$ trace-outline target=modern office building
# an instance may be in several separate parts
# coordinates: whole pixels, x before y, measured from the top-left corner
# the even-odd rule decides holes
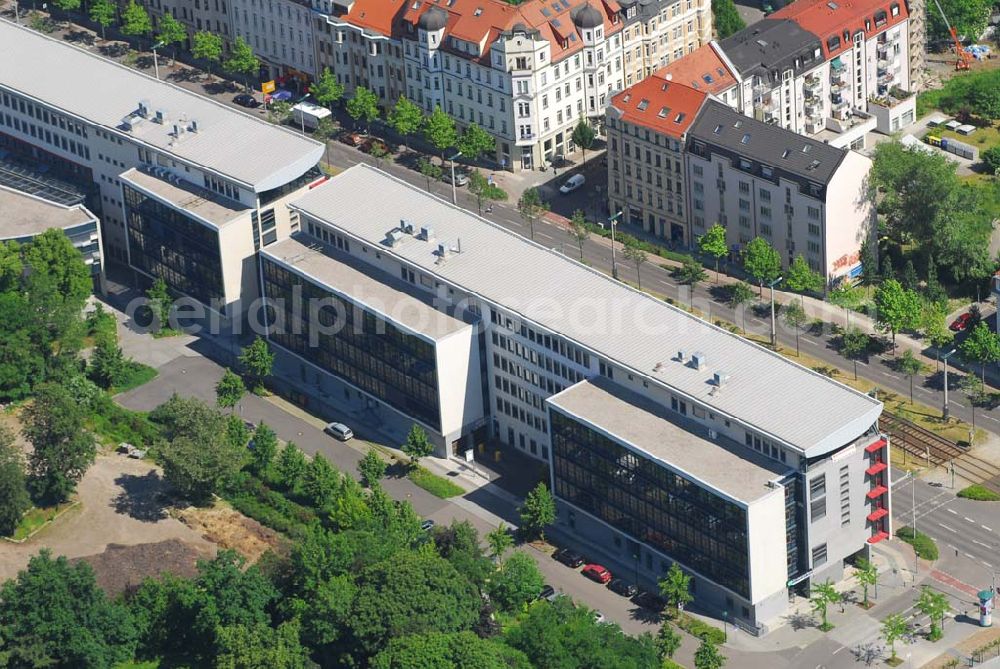
[[[301,227],[290,239],[260,250],[264,297],[275,306],[268,333],[283,365],[314,393],[402,435],[413,422],[424,426],[441,456],[459,457],[489,436],[550,464],[561,529],[602,546],[634,567],[639,580],[651,585],[675,561],[693,575],[698,602],[723,611],[759,634],[786,609],[790,589],[840,574],[846,560],[889,536],[886,442],[877,432],[881,403],[418,189],[363,164],[346,171],[291,203]]]
[[[72,243],[81,253],[85,262],[91,269],[95,291],[104,292],[104,273],[99,222],[96,216],[77,199],[74,203],[67,203],[64,197],[65,191],[33,188],[31,193],[6,186],[0,173],[0,208],[4,212],[0,222],[0,242],[28,243],[48,229],[61,229]]]
[[[377,93],[383,106],[391,107],[402,94],[429,111],[438,105],[463,126],[475,123],[496,137],[496,160],[516,170],[539,168],[555,157],[573,152],[572,130],[581,118],[587,118],[600,131],[609,94],[643,78],[658,66],[695,50],[711,36],[709,0],[605,3],[584,0],[530,1],[515,5],[501,0],[420,0],[401,9],[378,0],[317,0],[317,9],[326,13],[326,23],[317,36],[320,66],[330,67],[349,91],[363,85]]]
[[[225,316],[237,299],[253,297],[256,286],[255,250],[290,234],[295,225],[283,203],[321,177],[317,167],[324,145],[52,38],[6,21],[0,21],[0,149],[13,159],[44,166],[49,172],[86,188],[99,187],[102,235],[107,261],[126,264],[147,277],[162,276],[172,288],[196,298]]]

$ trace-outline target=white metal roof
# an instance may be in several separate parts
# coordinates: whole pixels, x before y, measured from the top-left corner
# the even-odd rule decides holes
[[[259,192],[280,186],[296,178],[318,163],[323,153],[322,144],[179,87],[156,79],[82,49],[4,20],[0,20],[0,86],[58,108],[67,113],[110,130],[118,128],[124,118],[137,110],[140,101],[146,101],[151,112],[165,110],[168,120],[163,125],[147,120],[124,134],[158,149],[251,186]],[[182,116],[198,122],[198,133],[188,133],[178,142],[172,137],[173,123]]]
[[[13,239],[37,235],[51,228],[59,228],[64,229],[97,221],[96,217],[81,204],[69,206],[47,200],[40,196],[30,194],[0,185],[0,211],[4,212],[0,219],[0,240]]]
[[[356,165],[295,201],[291,206],[341,229],[386,253],[400,257],[425,271],[568,338],[652,380],[692,398],[814,457],[848,443],[869,429],[882,411],[882,403],[753,343],[628,286],[365,164]],[[390,249],[381,242],[401,220],[435,229],[433,244],[408,235]],[[706,364],[701,370],[675,359],[680,350],[703,353]],[[441,242],[462,249],[440,263],[437,248]],[[731,375],[720,390],[712,382],[715,371]]]

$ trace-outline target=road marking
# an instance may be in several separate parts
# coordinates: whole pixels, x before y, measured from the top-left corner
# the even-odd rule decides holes
[[[973,560],[976,559],[972,555],[968,553],[964,553],[963,555],[968,558]]]
[[[957,511],[953,510],[955,509],[945,509],[949,512],[957,515]]]
[[[986,531],[991,532],[994,531],[990,528],[984,525],[981,525],[981,528],[985,530]]]
[[[989,568],[992,568],[993,565],[991,563],[984,561],[981,563]]]
[[[983,416],[987,419],[996,422],[1000,422],[1000,420],[997,419],[991,416],[987,415],[988,416]]]
[[[941,523],[938,523],[938,525],[947,530],[953,533],[957,533],[957,531],[950,527]]]
[[[989,549],[991,547],[990,545],[983,542],[977,540],[973,540],[973,544],[974,543]]]
[[[818,342],[814,341],[811,338],[807,337],[803,339],[801,339],[802,342],[812,344],[810,345],[818,346],[819,344]]]
[[[949,402],[956,405],[960,407],[961,408],[966,408],[964,405],[956,401],[952,400]]]
[[[965,520],[969,522],[974,524],[975,522],[975,521],[968,517],[964,517]]]

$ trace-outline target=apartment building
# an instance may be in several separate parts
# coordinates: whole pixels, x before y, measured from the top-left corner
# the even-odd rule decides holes
[[[227,53],[235,36],[232,29],[228,0],[142,0],[140,4],[148,10],[152,18],[157,21],[164,15],[168,13],[185,27],[188,37],[186,43],[181,46],[188,50],[191,46],[191,37],[195,32],[206,31],[222,37],[224,49]]]
[[[683,245],[690,244],[684,147],[687,132],[709,95],[675,80],[669,80],[657,74],[646,78],[613,97],[608,109],[606,122],[608,171],[608,192],[610,211],[623,213],[622,221],[640,227],[647,232]]]
[[[720,102],[707,101],[687,135],[686,157],[693,239],[701,235],[716,222],[725,227],[730,248],[735,256],[755,237],[762,237],[780,252],[786,268],[796,255],[803,255],[812,269],[825,277],[828,283],[860,272],[860,244],[874,234],[875,209],[867,194],[866,179],[872,165],[869,158],[851,150],[839,148],[746,117]]]
[[[889,536],[886,442],[876,430],[881,403],[485,220],[363,163],[344,172],[290,204],[302,223],[298,233],[259,252],[263,294],[277,306],[267,332],[282,366],[313,393],[400,436],[414,423],[422,424],[434,442],[437,455],[461,458],[489,437],[549,464],[552,489],[559,500],[559,529],[603,546],[630,566],[649,587],[676,561],[694,577],[697,603],[727,613],[755,633],[765,633],[786,609],[789,589],[840,574],[845,560]],[[324,307],[308,308],[317,297]]]
[[[240,35],[251,47],[261,62],[261,77],[268,79],[294,79],[304,85],[318,76],[314,33],[318,20],[309,2],[293,0],[231,0],[231,17],[233,36]]]
[[[235,301],[255,295],[254,251],[291,233],[295,225],[283,203],[320,177],[317,165],[324,151],[321,144],[44,35],[0,20],[0,149],[10,158],[45,167],[51,175],[79,185],[84,190],[94,189],[106,261],[127,265],[146,277],[163,277],[172,288],[194,298],[223,315],[230,314]]]
[[[474,122],[497,137],[496,161],[514,170],[539,168],[555,157],[573,152],[572,131],[580,118],[587,118],[601,132],[608,94],[642,78],[656,66],[697,49],[711,34],[709,0],[683,0],[624,4],[570,0],[531,0],[516,6],[499,0],[418,0],[399,10],[381,0],[319,1],[318,10],[326,13],[326,24],[317,34],[320,67],[329,67],[350,92],[361,84],[376,92],[385,108],[391,107],[402,94],[429,111],[439,105],[463,127]]]
[[[799,0],[720,42],[719,47],[732,66],[737,79],[737,109],[748,116],[840,146],[863,148],[865,135],[874,129],[887,134],[915,121],[915,98],[910,92],[909,13],[904,0],[855,0],[851,2],[830,2],[826,0]],[[874,102],[890,109],[884,123],[874,117],[870,105]]]

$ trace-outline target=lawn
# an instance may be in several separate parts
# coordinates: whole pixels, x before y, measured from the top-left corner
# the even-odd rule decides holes
[[[958,497],[976,501],[988,501],[986,502],[1000,501],[1000,495],[993,491],[979,484],[974,484],[960,490],[957,494]]]
[[[913,546],[915,551],[919,557],[928,560],[936,560],[939,556],[938,548],[935,541],[932,538],[918,530],[915,534],[912,528],[908,526],[902,526],[896,532],[897,538]]]
[[[67,502],[56,506],[40,508],[33,507],[25,513],[15,530],[11,538],[16,541],[22,541],[28,538],[34,533],[66,511],[76,505],[78,502]]]
[[[458,496],[465,494],[465,490],[447,479],[436,475],[422,467],[418,466],[411,469],[407,475],[413,483],[434,495],[442,499]]]
[[[121,382],[108,391],[113,395],[123,393],[145,384],[157,376],[158,372],[155,368],[134,361],[130,361],[128,370]]]

